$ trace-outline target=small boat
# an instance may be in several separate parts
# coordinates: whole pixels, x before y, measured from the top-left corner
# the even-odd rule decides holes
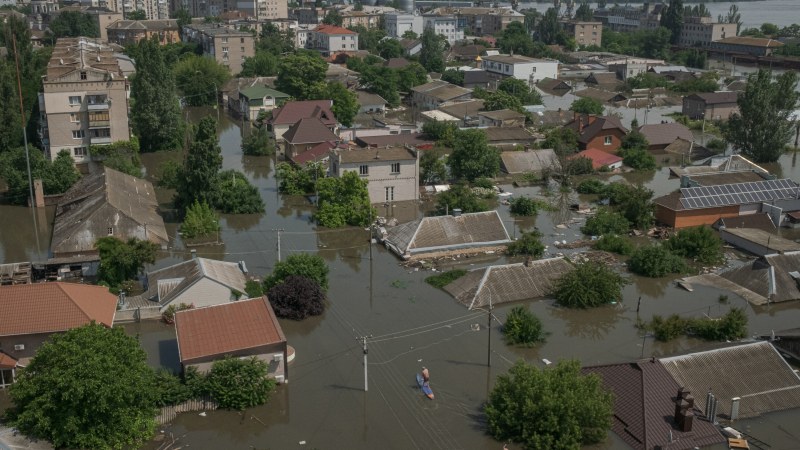
[[[426,396],[427,397],[432,400],[434,399],[434,395],[428,383],[424,381],[423,377],[420,373],[416,373],[416,380],[422,391]]]

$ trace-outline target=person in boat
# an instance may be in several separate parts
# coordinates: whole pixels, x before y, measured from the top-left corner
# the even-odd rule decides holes
[[[429,372],[427,368],[423,366],[421,374],[424,382],[425,383],[427,384],[429,381]]]

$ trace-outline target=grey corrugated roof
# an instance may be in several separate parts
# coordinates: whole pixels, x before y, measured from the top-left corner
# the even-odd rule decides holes
[[[444,216],[426,217],[389,229],[385,241],[388,246],[402,256],[442,251],[506,244],[510,242],[508,233],[497,211],[493,210],[488,212],[469,213],[458,216]]]
[[[678,123],[660,123],[656,124],[641,125],[639,132],[645,137],[650,145],[667,145],[672,143],[679,138],[690,142],[694,139],[692,133],[685,125]]]
[[[536,149],[538,150],[514,151],[507,151],[501,152],[501,157],[502,167],[505,172],[511,174],[516,174],[528,172],[540,173],[544,169],[559,166],[559,161],[553,149]]]
[[[732,397],[741,397],[739,412],[740,418],[754,417],[771,412],[800,407],[800,378],[769,342],[758,342],[686,355],[660,359],[678,384],[691,390],[695,398],[695,403],[701,410],[705,409],[707,391],[711,390],[718,400],[718,415],[725,417],[730,417]]]
[[[207,278],[217,282],[233,290],[240,292],[245,292],[246,277],[238,263],[221,261],[203,258],[195,258],[175,265],[147,273],[147,290],[141,297],[157,302],[162,306],[165,306],[187,289],[202,279]]]
[[[489,306],[490,302],[494,305],[548,296],[551,292],[554,282],[563,275],[572,270],[573,266],[562,257],[531,261],[528,265],[521,263],[493,266],[472,270],[466,275],[454,281],[445,287],[446,291],[455,297],[457,301],[470,309]]]
[[[727,228],[721,233],[721,237],[727,242],[735,245],[735,240],[728,241],[727,234],[732,235],[740,239],[763,246],[776,253],[783,253],[800,251],[800,244],[790,240],[782,238],[771,232],[756,228],[738,228]]]

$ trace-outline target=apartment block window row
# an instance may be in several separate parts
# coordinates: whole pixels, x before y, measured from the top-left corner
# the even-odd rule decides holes
[[[359,168],[359,175],[362,176],[367,176],[369,173],[369,166],[367,165],[360,165]]]
[[[73,139],[81,139],[85,138],[85,130],[72,130],[72,135]]]
[[[392,163],[391,166],[391,173],[394,174],[399,174],[400,172],[400,163]]]

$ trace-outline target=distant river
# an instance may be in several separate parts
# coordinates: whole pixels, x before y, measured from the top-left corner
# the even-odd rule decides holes
[[[767,22],[775,24],[781,27],[787,26],[793,23],[800,23],[800,0],[765,0],[763,1],[737,2],[697,2],[685,1],[684,4],[692,6],[697,3],[704,3],[715,19],[721,14],[726,15],[731,5],[736,4],[742,17],[743,28],[758,27],[763,23]],[[520,4],[520,9],[531,8],[543,12],[552,6],[552,2],[545,3],[524,3]],[[594,10],[598,5],[592,2],[591,6]],[[608,1],[607,5],[613,5],[613,1]]]

